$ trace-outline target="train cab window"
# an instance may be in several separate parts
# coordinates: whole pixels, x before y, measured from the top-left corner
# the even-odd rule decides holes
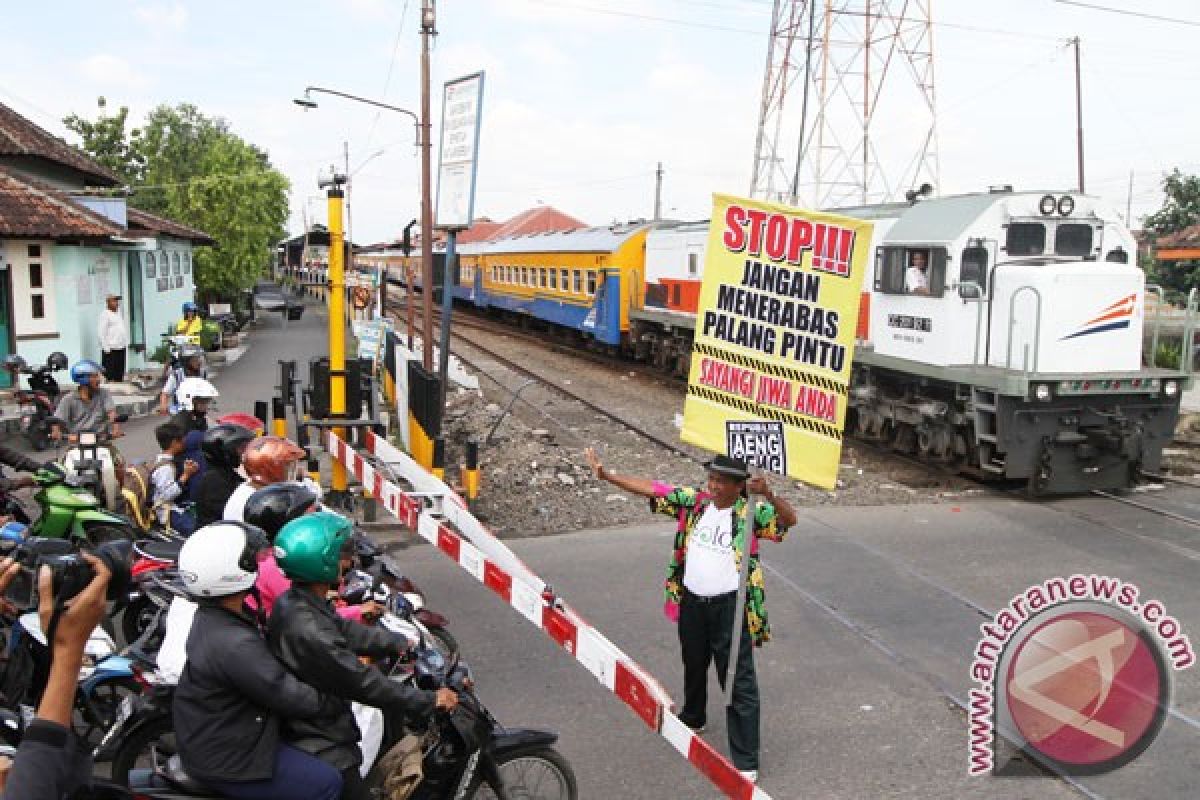
[[[1056,228],[1055,237],[1055,254],[1062,256],[1083,256],[1090,255],[1092,251],[1093,229],[1091,225],[1076,223],[1059,223]]]
[[[988,250],[981,246],[968,246],[962,250],[960,265],[960,283],[976,283],[985,294],[987,287]]]
[[[688,253],[688,275],[693,278],[699,276],[699,253]]]
[[[582,283],[582,272],[577,269],[573,271],[573,292],[577,294],[583,294]]]
[[[1030,256],[1041,255],[1045,252],[1046,236],[1046,229],[1043,223],[1011,223],[1008,227],[1006,239],[1006,251],[1009,256]]]
[[[596,293],[597,281],[597,275],[595,271],[588,271],[587,276],[587,293],[590,297]]]
[[[944,294],[947,257],[946,248],[930,247],[883,247],[876,252],[875,291],[887,294],[907,294],[940,297]]]

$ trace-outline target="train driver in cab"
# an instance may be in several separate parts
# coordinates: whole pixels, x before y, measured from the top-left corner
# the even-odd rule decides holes
[[[928,265],[928,259],[925,251],[917,250],[909,253],[910,263],[905,274],[905,293],[924,296],[929,296]]]

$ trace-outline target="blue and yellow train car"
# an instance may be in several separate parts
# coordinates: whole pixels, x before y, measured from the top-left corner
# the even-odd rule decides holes
[[[643,223],[538,234],[464,245],[460,250],[455,296],[474,305],[528,316],[577,331],[606,345],[619,346],[625,341],[630,327],[629,310],[643,305],[645,287],[644,272],[646,237],[651,227]]]

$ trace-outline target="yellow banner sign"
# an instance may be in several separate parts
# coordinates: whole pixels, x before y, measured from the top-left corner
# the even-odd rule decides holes
[[[872,229],[870,222],[716,194],[714,202],[697,315],[682,433],[684,441],[741,459],[755,468],[786,475],[828,490],[836,486],[861,289],[869,258]]]

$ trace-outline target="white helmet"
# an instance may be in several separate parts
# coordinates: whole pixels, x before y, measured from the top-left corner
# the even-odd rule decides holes
[[[186,592],[200,598],[218,598],[247,590],[255,584],[257,575],[258,554],[270,547],[268,538],[261,529],[247,523],[234,521],[221,521],[202,527],[191,535],[182,546],[178,560],[178,570]]]
[[[214,399],[219,396],[218,390],[208,381],[202,378],[194,377],[189,377],[180,382],[175,394],[179,405],[183,410],[192,411],[194,399]]]

